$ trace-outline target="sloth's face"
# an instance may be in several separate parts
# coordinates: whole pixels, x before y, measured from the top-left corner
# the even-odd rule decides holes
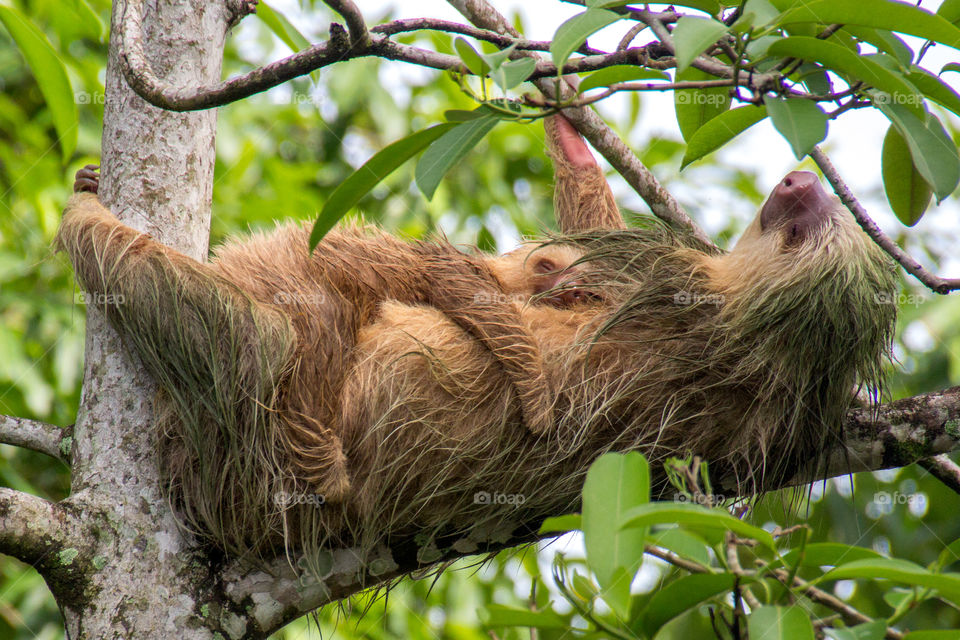
[[[826,193],[814,173],[803,171],[793,171],[786,176],[773,190],[760,211],[760,224],[762,233],[774,231],[782,234],[784,244],[788,247],[795,247],[817,234],[832,218],[832,213],[836,208],[838,200]]]

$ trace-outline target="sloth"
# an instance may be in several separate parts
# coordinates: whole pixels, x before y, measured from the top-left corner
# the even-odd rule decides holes
[[[369,227],[348,227],[331,233],[312,255],[304,251],[309,235],[309,227],[290,223],[273,231],[230,240],[218,249],[212,263],[201,268],[256,301],[283,309],[296,335],[298,392],[286,395],[294,403],[285,409],[303,423],[298,429],[289,429],[288,452],[295,465],[298,478],[329,499],[338,500],[349,488],[347,464],[337,432],[329,426],[335,418],[333,406],[346,371],[358,328],[372,321],[382,301],[431,304],[490,348],[513,382],[525,426],[539,432],[552,425],[552,395],[531,337],[520,324],[519,307],[533,300],[558,307],[574,306],[593,297],[577,278],[581,253],[572,247],[548,242],[527,244],[503,256],[468,255],[446,242],[405,242]],[[113,225],[117,219],[95,199],[99,184],[98,166],[89,164],[77,173],[74,188],[80,196],[70,207],[63,229]],[[132,229],[118,224],[113,231],[130,243],[123,267],[132,269],[141,243],[149,240]],[[80,250],[98,253],[100,248],[95,241]],[[183,260],[183,256],[166,252],[171,263]],[[89,238],[78,231],[74,241],[81,244]]]
[[[575,511],[589,462],[607,451],[642,451],[651,462],[656,495],[664,497],[667,484],[659,464],[669,456],[698,455],[708,462],[715,481],[743,494],[766,491],[794,478],[814,478],[825,451],[843,444],[842,421],[859,388],[879,393],[897,312],[887,301],[897,284],[893,265],[811,173],[791,172],[778,184],[733,249],[727,253],[652,218],[626,229],[601,170],[571,124],[559,117],[548,123],[548,139],[556,167],[555,211],[561,234],[514,255],[469,259],[436,242],[415,245],[430,265],[396,266],[399,240],[349,229],[324,239],[316,255],[306,252],[306,235],[290,232],[225,245],[211,264],[200,264],[119,223],[90,193],[77,193],[67,205],[57,243],[69,256],[82,287],[124,302],[104,308],[108,319],[159,384],[159,462],[181,522],[201,540],[228,554],[258,557],[286,550],[305,555],[320,578],[331,548],[351,547],[369,561],[386,548],[413,548],[423,563],[528,538],[545,516]],[[322,304],[274,304],[277,291],[303,291],[319,259],[329,281]],[[549,393],[549,426],[531,429],[522,393],[544,381]],[[335,483],[326,462],[333,437],[342,453]],[[542,303],[499,298],[514,288]],[[389,258],[381,268],[358,258],[372,252]],[[483,314],[510,319],[496,334]],[[478,294],[495,296],[480,308],[472,305]],[[537,266],[550,249],[564,249]]]

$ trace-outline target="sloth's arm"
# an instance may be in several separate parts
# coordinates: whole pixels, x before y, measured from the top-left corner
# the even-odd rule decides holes
[[[475,269],[487,270],[484,266],[465,263],[463,267],[452,268],[448,265],[437,264],[432,270],[429,303],[486,346],[501,365],[517,393],[526,427],[536,434],[547,433],[554,424],[553,409],[555,394],[549,383],[540,350],[533,336],[522,322],[518,306],[498,289],[492,288],[478,289]],[[496,281],[491,273],[485,273],[479,280]]]
[[[147,235],[120,223],[93,193],[75,193],[67,205],[56,240],[58,247],[68,254],[89,304],[98,306],[171,401],[183,424],[184,436],[208,444],[219,442],[239,456],[255,456],[254,447],[229,448],[232,444],[248,442],[267,443],[277,436],[270,422],[284,378],[289,374],[297,339],[288,317],[275,307],[258,303],[236,285],[206,265],[168,248]],[[331,486],[342,487],[346,463],[339,438],[330,429],[320,427],[311,436],[311,457],[328,462],[324,467]],[[96,190],[96,176],[88,168],[87,178]],[[240,465],[258,468],[253,459]],[[78,173],[77,189],[86,187]],[[330,490],[328,499],[336,499],[337,491]]]

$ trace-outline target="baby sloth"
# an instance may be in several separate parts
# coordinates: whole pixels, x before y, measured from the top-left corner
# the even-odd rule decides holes
[[[286,414],[299,424],[285,430],[285,442],[295,476],[332,501],[339,500],[349,489],[349,462],[344,455],[335,422],[340,390],[359,328],[374,321],[384,301],[433,306],[491,350],[514,387],[524,425],[535,433],[544,434],[553,423],[554,395],[533,339],[520,322],[520,308],[532,302],[567,308],[592,299],[577,281],[579,250],[558,243],[530,244],[500,257],[466,254],[444,242],[405,242],[375,230],[357,227],[330,232],[311,256],[306,250],[309,230],[300,225],[285,225],[270,233],[227,242],[209,265],[190,265],[190,272],[205,273],[239,297],[245,296],[280,309],[292,323],[296,340],[284,348],[295,352],[293,369],[287,374],[300,381],[282,399]],[[95,164],[78,171],[74,187],[78,195],[68,208],[60,236],[61,245],[69,241],[97,256],[106,248],[92,234],[95,227],[116,227],[108,243],[124,242],[124,266],[130,273],[130,283],[151,268],[137,263],[167,260],[181,267],[186,258],[162,248],[152,257],[139,255],[148,237],[120,224],[96,199],[99,177]],[[189,372],[151,367],[153,374],[176,388],[190,378]],[[188,294],[178,311],[185,315],[210,313]],[[77,272],[85,286],[96,288],[101,282],[82,272]],[[123,307],[106,310],[112,319],[123,315]]]
[[[571,308],[577,305],[600,301],[599,295],[585,287],[583,276],[588,266],[582,263],[583,251],[571,245],[554,242],[541,243],[530,243],[501,256],[488,258],[487,263],[506,295],[511,296],[515,302],[525,303],[529,301],[545,303],[557,308]]]

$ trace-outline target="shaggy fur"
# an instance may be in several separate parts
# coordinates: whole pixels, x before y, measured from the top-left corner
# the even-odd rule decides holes
[[[823,451],[842,442],[842,421],[858,387],[878,390],[895,320],[895,305],[885,304],[895,286],[893,266],[833,201],[823,215],[825,222],[795,244],[781,227],[762,229],[759,216],[730,254],[707,247],[652,220],[635,229],[592,229],[559,238],[546,245],[570,248],[580,275],[600,297],[565,309],[507,300],[489,306],[503,317],[519,318],[515,341],[530,347],[529,370],[512,369],[501,353],[516,346],[464,327],[463,316],[484,328],[490,322],[454,301],[470,300],[484,278],[469,280],[447,261],[477,265],[443,243],[410,244],[355,229],[329,235],[312,257],[305,252],[307,231],[294,227],[223,247],[212,265],[199,264],[118,223],[90,194],[77,194],[67,207],[58,240],[76,267],[78,280],[89,291],[113,294],[121,303],[106,307],[107,316],[159,383],[166,427],[159,451],[170,494],[183,520],[197,535],[234,555],[297,549],[322,578],[326,549],[351,545],[366,554],[381,544],[415,546],[426,564],[450,547],[466,553],[548,516],[576,510],[586,467],[605,451],[641,450],[656,464],[668,455],[698,454],[710,463],[713,477],[748,491],[763,490],[811,469]],[[304,474],[301,462],[336,437],[343,451],[341,493],[315,496],[317,477]],[[526,428],[518,394],[524,373],[551,389],[552,428],[539,432]],[[401,257],[412,248],[431,265],[429,282],[419,288]],[[317,284],[335,299],[311,300]],[[431,294],[411,301],[410,286]],[[363,283],[378,282],[376,295]]]

